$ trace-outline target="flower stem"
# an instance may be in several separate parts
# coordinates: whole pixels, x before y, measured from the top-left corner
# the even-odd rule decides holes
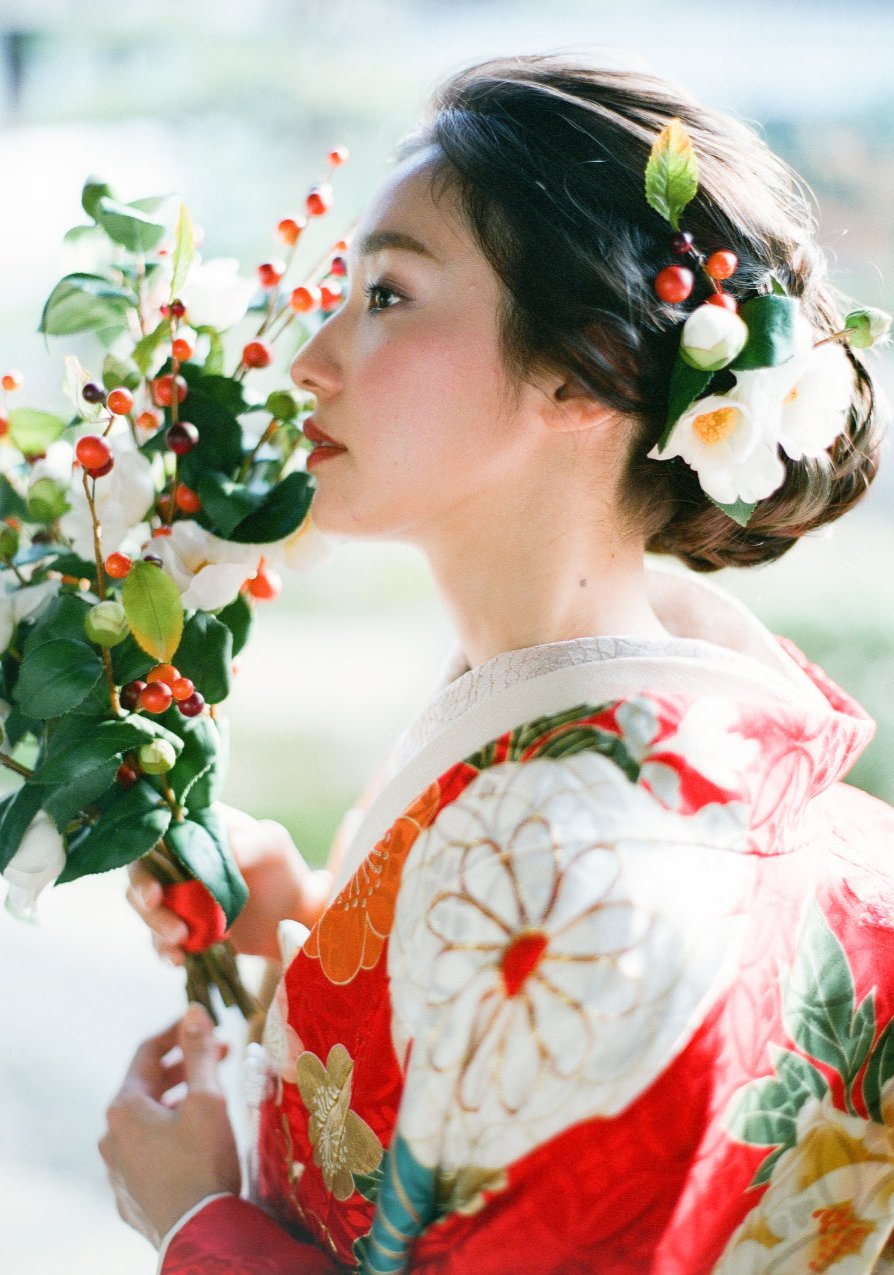
[[[83,475],[83,484],[92,522],[95,561],[97,574],[97,591],[101,600],[106,600],[106,584],[101,541],[101,525],[97,513],[89,478],[86,471]],[[101,649],[103,666],[109,691],[111,709],[115,717],[120,716],[121,709],[111,657],[109,649],[103,645]]]
[[[27,779],[33,775],[34,771],[17,762],[10,756],[6,753],[0,752],[0,764]]]

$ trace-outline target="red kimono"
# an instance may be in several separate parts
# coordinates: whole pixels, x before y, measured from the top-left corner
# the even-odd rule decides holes
[[[655,572],[656,609],[679,636],[666,643],[592,637],[504,654],[448,683],[404,738],[395,772],[357,832],[338,893],[289,963],[267,1024],[268,1084],[262,1101],[252,1202],[223,1196],[206,1203],[170,1237],[161,1259],[161,1275],[280,1275],[344,1271],[430,1275],[710,1275],[866,1275],[894,1269],[894,810],[839,781],[873,733],[866,714],[788,643],[772,639],[743,608],[702,583]]]

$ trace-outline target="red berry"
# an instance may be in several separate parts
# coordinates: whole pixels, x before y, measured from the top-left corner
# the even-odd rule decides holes
[[[194,691],[192,695],[178,702],[177,706],[181,714],[187,717],[194,717],[201,714],[205,705],[205,701],[202,695],[198,692]]]
[[[247,590],[255,599],[264,601],[277,599],[282,590],[282,580],[278,573],[267,567],[262,562],[257,572],[247,583]]]
[[[686,300],[691,294],[694,284],[694,275],[687,267],[670,266],[663,269],[657,276],[654,284],[655,292],[661,300],[672,304],[676,304]]]
[[[269,366],[273,360],[273,354],[269,346],[261,341],[256,340],[248,343],[243,349],[242,358],[245,365],[250,368],[261,368]]]
[[[281,239],[289,246],[294,246],[306,225],[306,221],[293,218],[285,218],[278,223],[277,229]]]
[[[106,573],[113,579],[124,579],[128,574],[132,565],[132,561],[130,557],[124,554],[115,552],[109,555],[106,559],[104,565]]]
[[[290,296],[289,305],[297,312],[310,312],[320,307],[322,298],[321,289],[315,285],[295,287]]]
[[[88,472],[103,468],[112,458],[111,448],[104,438],[96,435],[85,435],[78,440],[75,449],[75,453],[78,461]]]
[[[120,695],[120,701],[123,707],[129,710],[134,710],[137,706],[142,692],[146,686],[146,682],[142,680],[134,680],[124,685],[121,690]]]
[[[161,714],[169,708],[173,699],[170,687],[165,682],[154,682],[145,686],[139,697],[139,706],[154,715]]]
[[[161,558],[156,555],[149,553],[143,553],[141,560],[145,562],[160,568],[163,567],[163,562]]]
[[[159,663],[150,670],[147,674],[145,680],[149,684],[161,682],[171,687],[174,681],[178,680],[180,676],[179,670],[169,663]]]
[[[197,953],[222,940],[226,934],[227,924],[224,911],[203,884],[195,878],[166,885],[163,890],[163,904],[177,914],[186,924],[189,934],[181,945],[186,952]]]
[[[321,298],[321,308],[325,313],[336,308],[341,304],[343,291],[341,285],[336,282],[330,285],[324,284],[320,286]]]
[[[81,394],[85,401],[92,404],[102,403],[106,397],[101,387],[92,382],[88,382],[82,387]]]
[[[738,268],[738,260],[735,254],[729,251],[718,251],[709,256],[705,265],[705,269],[709,276],[716,280],[723,280],[732,276]]]
[[[107,404],[110,411],[115,415],[123,416],[128,414],[132,411],[134,404],[133,396],[127,388],[123,387],[113,389],[108,395]]]
[[[162,526],[152,530],[152,538],[165,537],[172,535],[172,528],[169,526]],[[169,498],[161,497],[158,502],[164,517],[169,511]]]
[[[153,412],[148,410],[141,413],[137,418],[136,423],[138,427],[147,431],[153,431],[157,429],[160,423],[158,416]]]
[[[331,166],[336,167],[346,162],[349,157],[349,151],[345,146],[340,145],[333,148],[329,153],[328,160]]]
[[[173,697],[178,702],[188,699],[192,696],[195,690],[194,684],[189,678],[183,677],[179,677],[171,682],[171,686]]]
[[[95,480],[108,474],[114,466],[114,460],[111,456],[104,465],[85,470],[88,475]]]
[[[5,436],[9,430],[9,422],[7,417],[0,416],[0,437]]]
[[[286,267],[284,262],[278,259],[274,261],[265,263],[258,266],[258,275],[262,287],[267,288],[271,288],[277,285],[285,272]]]
[[[332,258],[330,265],[330,274],[336,276],[343,277],[347,275],[347,262],[343,256],[339,255]]]
[[[306,201],[306,210],[309,217],[321,216],[330,210],[333,204],[333,192],[330,184],[325,182],[314,187],[309,191]]]
[[[178,483],[174,491],[174,500],[178,509],[187,514],[193,514],[199,512],[202,507],[202,502],[197,492],[182,483]]]
[[[118,768],[116,774],[117,782],[120,787],[125,790],[133,786],[138,781],[138,776],[135,770],[130,766],[123,762]]]
[[[3,375],[2,380],[2,386],[4,390],[11,392],[20,390],[23,386],[24,380],[22,373],[16,370],[13,370]]]
[[[186,338],[178,337],[172,343],[172,356],[179,362],[185,362],[192,358],[194,351],[194,347]]]
[[[180,300],[175,298],[167,309],[170,316],[178,320],[183,318],[186,313],[186,305]]]
[[[679,232],[671,238],[671,247],[673,252],[678,255],[684,255],[692,251],[693,245],[693,237],[690,233],[684,232]]]
[[[199,442],[199,432],[195,425],[186,421],[181,421],[170,425],[165,434],[165,439],[169,449],[179,456],[185,455],[192,451]]]
[[[186,381],[181,377],[175,377],[169,373],[157,378],[152,384],[152,395],[156,406],[167,407],[172,405],[176,384],[177,403],[182,403],[187,396],[188,388]]]
[[[707,299],[707,303],[712,304],[727,309],[734,313],[738,312],[738,301],[729,294],[721,292],[713,292]]]

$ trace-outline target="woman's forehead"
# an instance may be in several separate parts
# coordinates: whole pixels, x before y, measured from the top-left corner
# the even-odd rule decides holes
[[[474,249],[459,216],[455,198],[437,186],[437,199],[432,183],[437,155],[435,148],[427,148],[402,161],[381,183],[363,213],[352,241],[352,251],[359,260],[370,252],[392,247],[407,249],[437,262]]]

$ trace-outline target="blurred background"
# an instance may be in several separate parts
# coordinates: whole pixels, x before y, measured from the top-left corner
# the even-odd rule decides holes
[[[275,224],[298,210],[334,143],[350,148],[350,162],[336,174],[336,209],[307,235],[307,266],[350,226],[438,80],[471,61],[498,54],[571,49],[652,68],[752,122],[812,185],[822,210],[821,235],[837,285],[864,303],[894,310],[894,242],[888,217],[894,178],[893,8],[885,1],[718,4],[627,0],[243,0],[89,0],[0,0],[0,371],[19,367],[27,378],[22,403],[61,407],[61,356],[74,344],[35,335],[43,300],[71,263],[61,250],[63,232],[82,219],[78,196],[85,176],[98,173],[125,199],[177,190],[205,232],[205,257],[238,256],[245,272],[280,252]],[[160,965],[123,899],[124,880],[116,873],[50,892],[40,928],[22,926],[0,913],[0,1263],[5,1275],[150,1275],[155,1255],[116,1216],[95,1147],[106,1106],[138,1041],[182,1010],[181,975]],[[404,546],[345,542],[320,571],[290,578],[279,603],[259,609],[230,704],[233,745],[228,799],[253,813],[282,820],[309,859],[323,862],[335,827],[401,729],[427,698],[451,638],[420,555]],[[719,581],[746,599],[773,631],[787,634],[860,700],[879,722],[877,738],[852,773],[852,782],[894,800],[894,528],[891,457],[864,505],[830,533],[804,542],[777,565]],[[891,356],[880,364],[882,383],[892,386]],[[89,367],[89,345],[75,349]]]

